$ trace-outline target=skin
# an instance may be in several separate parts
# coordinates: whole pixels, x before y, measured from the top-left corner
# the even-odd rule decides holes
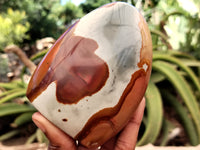
[[[129,122],[119,134],[112,138],[107,142],[103,145],[101,146],[101,150],[134,150],[136,145],[138,132],[139,132],[139,129],[142,119],[145,106],[145,100],[143,97],[143,99],[140,103],[137,109],[132,116]],[[48,150],[97,150],[95,149],[88,149],[80,145],[77,145],[75,141],[69,136],[54,125],[38,112],[37,112],[33,114],[32,118],[35,124],[42,130],[49,140],[50,144],[49,145]]]

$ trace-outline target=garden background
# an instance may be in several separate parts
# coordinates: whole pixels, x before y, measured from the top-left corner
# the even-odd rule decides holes
[[[151,32],[153,44],[153,54],[152,75],[145,95],[146,99],[146,106],[143,121],[140,129],[137,146],[142,146],[150,143],[156,146],[195,146],[200,144],[200,0],[123,0],[133,5],[143,14],[147,22]],[[36,66],[58,37],[74,22],[97,7],[113,1],[114,0],[87,0],[83,3],[76,5],[69,1],[61,5],[61,1],[57,0],[1,0],[0,3],[0,139],[1,145],[12,145],[36,143],[47,143],[48,141],[40,130],[34,124],[31,119],[32,114],[37,110],[30,104],[25,95],[26,94],[27,82]]]

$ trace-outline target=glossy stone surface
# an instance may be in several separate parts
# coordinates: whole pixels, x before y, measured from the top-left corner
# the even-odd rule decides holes
[[[152,49],[151,37],[146,22],[136,8],[126,3],[120,2],[116,2],[101,7],[93,11],[82,18],[68,29],[56,42],[38,66],[31,79],[27,91],[27,96],[32,103],[45,117],[72,137],[79,140],[81,144],[87,147],[97,147],[119,132],[127,123],[143,97],[148,83],[151,71]]]

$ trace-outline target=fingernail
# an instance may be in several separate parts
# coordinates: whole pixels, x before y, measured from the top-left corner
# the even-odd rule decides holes
[[[38,120],[37,115],[38,114],[34,114],[32,117],[33,122],[35,123],[37,127],[41,129],[44,134],[46,131],[44,125]]]

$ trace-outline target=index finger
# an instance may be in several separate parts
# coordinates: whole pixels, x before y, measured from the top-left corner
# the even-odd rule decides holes
[[[37,112],[33,114],[32,118],[35,124],[42,130],[49,140],[50,144],[48,149],[51,150],[51,149],[54,150],[76,150],[76,148],[75,141],[70,137],[54,125],[38,112]]]

